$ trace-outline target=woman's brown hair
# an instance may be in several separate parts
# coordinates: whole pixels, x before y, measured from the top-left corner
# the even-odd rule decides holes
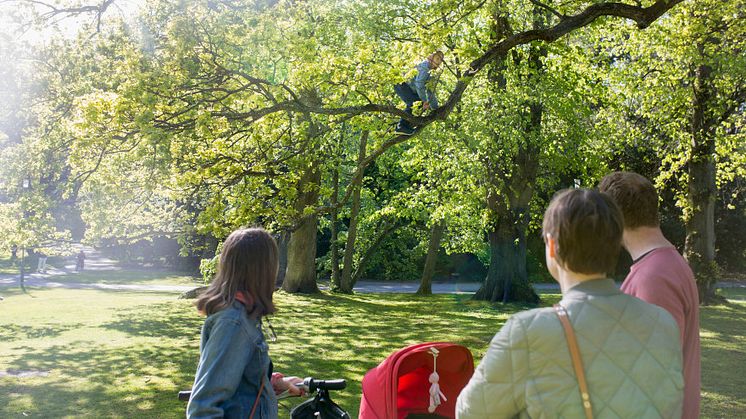
[[[258,318],[275,312],[275,308],[272,300],[279,264],[277,244],[271,235],[265,230],[261,228],[249,228],[237,230],[230,234],[224,243],[220,256],[216,274],[211,284],[206,291],[199,296],[196,305],[200,312],[210,315],[224,309],[233,303],[237,293],[243,293],[248,303],[246,308],[251,318]]]
[[[587,189],[569,189],[558,192],[552,199],[545,213],[543,223],[543,234],[552,236],[557,242],[557,260],[569,270],[582,274],[613,273],[621,247],[623,230],[623,218],[622,213],[610,197],[602,193]]]

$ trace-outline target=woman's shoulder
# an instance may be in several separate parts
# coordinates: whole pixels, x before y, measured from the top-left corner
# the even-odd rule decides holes
[[[239,301],[234,301],[232,304],[223,309],[208,316],[205,323],[208,327],[214,327],[218,325],[231,325],[245,329],[251,336],[256,337],[257,334],[262,335],[258,333],[260,325],[258,320],[250,318],[244,306]]]
[[[556,329],[557,318],[553,308],[549,307],[544,307],[521,311],[515,314],[509,319],[513,327],[529,332],[541,331],[547,329]]]

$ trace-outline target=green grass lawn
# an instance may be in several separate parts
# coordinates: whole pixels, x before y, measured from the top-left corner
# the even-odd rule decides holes
[[[15,263],[10,261],[9,255],[0,255],[0,274],[19,274],[19,266]],[[30,264],[26,262],[26,267],[29,268]]]
[[[30,296],[9,288],[0,288],[4,300],[0,302],[0,374],[8,371],[15,375],[0,376],[0,418],[45,417],[153,417],[183,417],[185,404],[176,400],[176,391],[190,388],[198,359],[199,331],[203,320],[188,301],[176,299],[177,294],[65,289],[33,289]],[[430,297],[390,294],[331,295],[299,296],[280,293],[275,296],[280,312],[271,319],[279,339],[270,346],[276,370],[295,375],[347,379],[349,388],[334,393],[335,400],[356,418],[360,399],[360,381],[365,372],[379,363],[394,350],[409,344],[427,341],[452,341],[468,346],[479,361],[490,339],[511,313],[522,308],[517,306],[496,306],[468,300],[468,296],[437,295]],[[702,308],[703,417],[746,417],[746,302],[741,289],[732,296],[741,300],[727,305]],[[547,303],[557,302],[559,295],[543,295]],[[161,282],[152,277],[143,281]]]
[[[193,276],[170,272],[147,270],[125,270],[97,271],[91,270],[53,278],[54,281],[90,284],[94,283],[107,284],[129,284],[146,285],[150,284],[165,285],[187,285],[196,287],[204,285],[202,278],[198,278]]]

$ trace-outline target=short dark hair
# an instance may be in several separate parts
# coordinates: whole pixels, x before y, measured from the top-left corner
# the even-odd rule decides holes
[[[207,290],[199,296],[196,304],[199,311],[209,315],[224,309],[235,301],[237,292],[243,292],[249,301],[246,310],[253,319],[276,312],[272,299],[279,265],[279,254],[277,245],[273,237],[265,230],[261,228],[250,228],[236,230],[228,236],[223,245],[220,255],[216,275]]]
[[[620,208],[624,217],[625,228],[632,229],[639,227],[658,227],[660,223],[658,209],[658,195],[654,186],[646,177],[633,172],[618,171],[609,174],[602,179],[598,186],[599,191],[609,195]]]
[[[544,238],[548,233],[555,240],[557,260],[567,269],[581,274],[613,273],[622,244],[623,220],[619,209],[609,197],[597,191],[586,189],[568,189],[558,192],[552,199],[544,215],[543,226]]]

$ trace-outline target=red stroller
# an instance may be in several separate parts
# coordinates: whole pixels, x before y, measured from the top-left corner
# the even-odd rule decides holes
[[[472,376],[474,369],[473,357],[470,351],[463,346],[451,343],[437,342],[409,346],[395,352],[380,364],[367,372],[362,381],[362,396],[359,419],[374,419],[455,418],[456,398]]]

